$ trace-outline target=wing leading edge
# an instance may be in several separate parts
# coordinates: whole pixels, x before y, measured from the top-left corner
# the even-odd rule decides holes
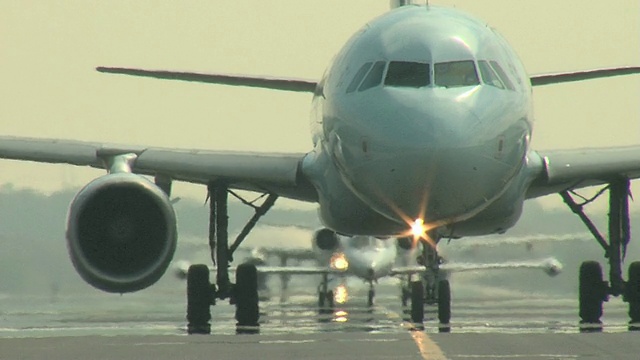
[[[632,179],[640,178],[640,146],[593,149],[557,150],[534,152],[530,154],[527,164],[531,174],[532,182],[527,192],[527,198],[532,198],[562,191],[609,183],[611,180],[622,177]]]
[[[48,163],[61,163],[105,169],[110,157],[122,154],[136,154],[136,159],[132,169],[134,173],[153,176],[160,175],[176,180],[202,184],[206,184],[218,180],[224,180],[232,188],[262,192],[274,193],[286,197],[306,201],[316,201],[317,195],[313,187],[300,171],[300,165],[305,153],[264,153],[174,149],[118,145],[55,139],[40,139],[0,136],[0,158]]]

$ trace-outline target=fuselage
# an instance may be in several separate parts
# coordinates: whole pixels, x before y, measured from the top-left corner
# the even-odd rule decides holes
[[[326,266],[327,262],[332,267],[336,268],[336,259],[341,259],[344,263],[344,273],[350,275],[360,278],[366,281],[374,281],[383,277],[389,276],[396,260],[397,254],[397,249],[395,241],[387,241],[368,236],[352,236],[354,237],[340,236],[338,246],[334,251],[327,253],[318,253],[318,261],[321,266]]]
[[[303,169],[318,190],[321,220],[338,233],[381,236],[404,235],[413,220],[419,219],[448,235],[459,236],[499,232],[512,225],[519,216],[526,184],[525,164],[532,127],[531,89],[529,80],[518,58],[502,37],[484,23],[456,10],[431,6],[405,6],[385,14],[366,25],[348,41],[327,70],[314,96],[311,121],[314,149],[304,160]]]

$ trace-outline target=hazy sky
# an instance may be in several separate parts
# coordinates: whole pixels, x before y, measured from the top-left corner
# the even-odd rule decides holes
[[[270,151],[308,151],[311,146],[308,127],[310,95],[202,84],[174,82],[99,74],[93,69],[100,65],[297,77],[318,79],[331,59],[348,37],[365,23],[388,9],[388,0],[292,0],[192,1],[188,2],[67,0],[63,1],[0,1],[0,135],[64,138],[173,147]],[[530,1],[499,0],[431,1],[438,5],[455,6],[481,18],[500,31],[514,47],[531,74],[615,66],[640,64],[640,0],[618,0],[613,2],[540,0]],[[640,144],[640,76],[541,87],[535,90],[536,125],[532,145],[538,149]],[[67,186],[81,186],[101,172],[57,165],[39,165],[0,161],[0,184],[10,182],[48,192]],[[204,188],[188,185],[177,187],[178,195],[204,197]]]

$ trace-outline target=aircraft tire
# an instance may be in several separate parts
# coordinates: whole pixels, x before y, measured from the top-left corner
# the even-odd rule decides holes
[[[333,311],[334,307],[334,293],[332,290],[328,290],[326,294],[326,300],[327,300],[326,304],[329,311]]]
[[[628,276],[627,291],[626,298],[629,304],[629,312],[630,322],[635,324],[640,323],[640,261],[636,261],[631,263],[628,270]]]
[[[450,284],[448,280],[441,280],[438,284],[438,319],[441,324],[449,324],[451,316],[451,299]]]
[[[412,281],[411,284],[411,321],[414,323],[422,323],[424,319],[424,289],[422,281]]]
[[[236,271],[236,281],[235,290],[236,310],[235,317],[237,322],[237,326],[247,326],[254,327],[258,326],[259,318],[259,305],[257,275],[256,265],[245,263],[239,265]]]
[[[318,306],[320,309],[324,308],[326,299],[327,297],[326,293],[319,291],[318,294]]]
[[[211,330],[211,326],[209,322],[211,319],[210,307],[212,303],[212,292],[211,285],[209,281],[209,269],[207,265],[199,264],[189,266],[187,274],[187,322],[188,320],[187,330],[188,334],[210,334]]]
[[[582,323],[597,324],[601,323],[600,319],[602,315],[602,305],[606,295],[606,286],[603,280],[602,268],[598,262],[594,261],[586,261],[581,264],[579,275],[579,315]]]

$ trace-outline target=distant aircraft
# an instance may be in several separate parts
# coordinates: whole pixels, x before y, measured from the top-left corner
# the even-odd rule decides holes
[[[361,279],[369,285],[366,305],[373,306],[375,294],[375,285],[381,278],[396,277],[403,279],[401,297],[403,306],[411,299],[411,313],[413,322],[421,322],[423,318],[425,300],[429,303],[438,305],[440,323],[448,324],[450,316],[450,291],[448,274],[455,272],[498,269],[535,268],[542,269],[548,276],[557,276],[562,270],[562,264],[554,258],[537,260],[480,264],[472,263],[459,264],[440,261],[439,272],[432,271],[423,265],[416,265],[412,258],[417,254],[411,238],[393,239],[380,239],[370,236],[341,236],[326,227],[313,232],[309,250],[300,249],[265,247],[251,249],[251,255],[245,260],[256,265],[258,273],[263,275],[274,274],[287,276],[294,275],[321,275],[322,279],[318,287],[318,305],[320,309],[333,308],[335,299],[345,290],[335,291],[330,288],[330,276],[341,278],[351,276]],[[426,300],[421,281],[411,282],[411,275],[430,276],[440,276],[437,280],[438,287],[434,289],[427,289]],[[191,263],[179,260],[176,264],[176,274],[178,278],[187,279]],[[287,265],[287,260],[313,260],[316,265]],[[268,265],[268,257],[279,257],[281,266]],[[288,279],[284,277],[281,291],[286,291]]]
[[[90,284],[105,291],[119,293],[136,291],[152,285],[164,274],[173,256],[177,237],[175,214],[170,199],[172,180],[206,185],[210,199],[210,248],[217,269],[215,286],[210,283],[208,267],[191,266],[187,311],[190,332],[209,332],[210,306],[217,299],[231,299],[236,305],[237,324],[257,327],[259,318],[255,265],[239,265],[235,284],[230,283],[228,270],[233,253],[261,216],[281,197],[319,203],[319,214],[324,226],[336,234],[373,236],[381,238],[413,236],[422,246],[424,267],[437,272],[440,266],[437,245],[441,239],[503,233],[518,221],[524,200],[556,193],[578,214],[604,249],[610,262],[609,282],[604,281],[600,264],[589,260],[580,269],[580,318],[586,323],[599,323],[607,295],[621,296],[628,303],[631,322],[640,322],[640,262],[631,263],[627,280],[622,277],[622,265],[629,240],[629,180],[640,177],[640,146],[576,150],[534,151],[529,147],[532,131],[532,87],[639,73],[639,66],[528,76],[512,48],[492,27],[456,9],[428,6],[402,6],[374,19],[350,38],[319,81],[287,78],[164,71],[99,66],[99,72],[312,93],[312,150],[307,153],[261,153],[171,149],[62,140],[0,137],[0,158],[91,166],[109,172],[86,185],[71,202],[67,225],[67,245],[75,269]],[[607,185],[610,197],[608,242],[602,237],[572,197],[573,190],[595,185]],[[262,206],[242,199],[257,211],[233,245],[227,239],[227,197],[235,188],[265,194]],[[423,276],[421,289],[434,289],[437,277]]]

